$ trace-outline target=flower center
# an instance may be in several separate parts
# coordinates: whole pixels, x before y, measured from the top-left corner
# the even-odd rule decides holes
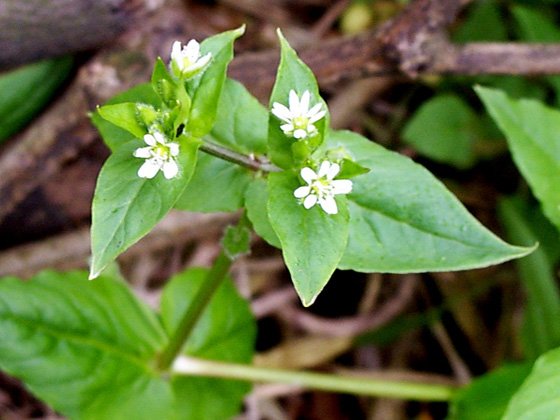
[[[329,196],[333,196],[333,188],[329,180],[324,178],[319,178],[311,183],[311,188],[313,192],[318,198],[322,199]]]
[[[168,146],[161,144],[157,144],[159,145],[154,146],[152,150],[154,157],[160,158],[161,159],[165,161],[169,160],[170,156],[170,151]]]
[[[306,130],[308,126],[309,122],[308,118],[304,116],[298,116],[293,118],[292,123],[296,130],[297,129],[302,129]]]

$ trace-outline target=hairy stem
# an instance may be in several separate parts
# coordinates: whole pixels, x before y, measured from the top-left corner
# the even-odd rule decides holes
[[[228,161],[248,168],[256,171],[271,172],[278,172],[282,170],[270,162],[263,162],[251,156],[242,154],[229,149],[215,143],[204,140],[200,148],[203,151],[209,154]]]
[[[158,362],[158,367],[162,370],[167,370],[180,353],[186,341],[190,335],[196,324],[213,295],[220,285],[225,277],[233,261],[227,257],[223,251],[222,251],[215,261],[205,280],[202,284],[191,304],[187,309],[176,330],[170,339],[169,343],[160,356]]]
[[[237,364],[204,360],[181,356],[173,363],[172,370],[173,374],[203,376],[236,379],[248,381],[291,384],[312,389],[379,397],[417,400],[422,401],[449,401],[457,388],[447,385],[419,383],[384,379],[375,379],[343,375],[335,375],[319,373],[273,369]]]

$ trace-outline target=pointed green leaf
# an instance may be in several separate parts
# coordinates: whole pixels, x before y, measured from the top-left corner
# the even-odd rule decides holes
[[[229,276],[216,292],[196,326],[186,344],[184,352],[188,355],[213,360],[246,363],[250,362],[254,351],[256,324],[247,302],[240,297]],[[176,396],[176,410],[180,418],[192,420],[209,420],[230,418],[239,412],[243,397],[250,388],[248,384],[239,381],[179,376],[175,376],[170,379]],[[181,316],[196,296],[198,290],[204,282],[209,269],[191,269],[173,278],[165,288],[162,295],[161,316],[166,330],[171,335],[177,327]]]
[[[277,248],[281,248],[280,241],[273,229],[268,216],[267,206],[268,200],[268,190],[267,181],[262,178],[255,178],[249,185],[245,192],[245,204],[247,216],[251,222],[256,233],[264,239],[269,244]]]
[[[113,151],[120,146],[135,138],[142,137],[133,135],[130,131],[125,130],[118,125],[116,125],[101,117],[96,110],[91,116],[92,122],[99,131],[106,145]],[[137,86],[114,97],[105,104],[105,106],[110,105],[134,102],[151,105],[157,108],[161,107],[161,101],[152,88],[150,84],[146,83]]]
[[[521,281],[527,295],[522,333],[525,356],[529,358],[534,358],[551,349],[560,346],[560,296],[554,272],[554,264],[549,259],[544,250],[541,246],[530,255],[516,262]],[[531,209],[519,199],[511,198],[501,200],[498,207],[500,218],[505,227],[509,238],[517,243],[523,243],[528,245],[538,242],[539,238],[536,233],[536,227],[529,221],[528,212],[534,213],[536,209]],[[555,230],[550,224],[546,223],[549,230]],[[542,222],[547,222],[543,217]]]
[[[147,128],[140,123],[138,116],[138,112],[135,103],[130,102],[126,103],[122,103],[111,105],[104,105],[97,110],[100,116],[109,122],[131,133],[135,138],[142,138],[147,132]]]
[[[487,266],[527,255],[533,248],[516,247],[505,243],[481,225],[444,186],[425,169],[402,155],[389,151],[357,134],[343,131],[331,132],[328,143],[329,147],[344,147],[359,164],[370,169],[370,173],[353,178],[354,187],[352,193],[347,196],[350,215],[350,230],[348,246],[338,268],[367,272],[391,272],[395,273],[461,270]]]
[[[318,103],[323,103],[323,109],[328,111],[326,104],[320,96],[315,76],[305,63],[300,59],[280,32],[278,32],[281,49],[281,56],[275,83],[270,100],[270,108],[276,102],[289,107],[289,91],[294,89],[300,98],[306,90],[311,93],[310,108]],[[285,123],[271,113],[269,114],[268,145],[270,157],[273,163],[283,168],[289,168],[293,166],[292,151],[292,146],[298,142],[295,138],[286,136],[279,127]],[[314,141],[317,145],[322,143],[328,125],[329,117],[327,112],[326,116],[314,124],[319,134]],[[300,139],[299,144],[305,144]]]
[[[267,131],[268,113],[264,106],[259,103],[240,83],[230,79],[226,79],[217,112],[216,122],[211,131],[211,140],[243,154],[267,154]]]
[[[534,194],[541,203],[545,214],[557,228],[560,228],[560,178],[560,112],[547,107],[536,100],[519,100],[511,99],[501,91],[477,86],[476,91],[492,117],[506,136],[515,162],[522,174],[529,184]]]
[[[172,108],[174,108],[176,104],[178,87],[176,82],[169,73],[166,66],[159,56],[156,60],[152,74],[151,81],[152,88],[157,94],[163,103]]]
[[[134,150],[145,145],[139,141],[133,141],[118,149],[105,163],[98,178],[92,209],[92,226],[91,233],[92,249],[91,278],[96,277],[108,263],[150,231],[167,213],[171,209],[186,187],[194,171],[199,143],[192,141],[183,141],[180,146],[180,153],[177,160],[180,169],[178,176],[170,180],[164,178],[160,171],[152,180],[138,177],[137,172],[144,160],[133,157]]]
[[[457,392],[453,398],[451,403],[449,420],[498,420],[502,419],[510,399],[519,388],[530,372],[533,363],[524,363],[507,365],[497,369],[476,379],[471,383]]]
[[[503,418],[505,420],[518,420],[557,419],[560,412],[560,347],[546,353],[537,360],[531,372],[520,388],[515,394],[508,405],[506,412]]]
[[[345,197],[337,196],[338,213],[334,215],[327,214],[317,205],[309,209],[305,209],[294,196],[294,190],[301,185],[297,177],[289,172],[282,172],[269,174],[268,189],[269,194],[268,209],[269,219],[281,243],[284,259],[289,270],[295,287],[302,302],[306,306],[310,306],[327,283],[338,264],[344,252],[348,237],[348,213]]]
[[[173,399],[171,387],[161,376],[150,367],[150,362],[165,343],[165,334],[154,314],[137,300],[124,284],[104,276],[90,283],[85,272],[57,273],[45,272],[26,282],[13,278],[0,279],[0,369],[22,380],[31,391],[65,416],[82,419],[104,419],[131,418],[138,419],[171,418]]]
[[[233,56],[233,44],[235,40],[244,33],[244,26],[237,29],[221,33],[206,39],[201,44],[201,55],[212,53],[212,60],[201,76],[196,78],[193,82],[195,86],[189,86],[187,81],[188,92],[192,92],[192,107],[189,120],[187,126],[187,131],[195,137],[201,137],[207,134],[211,129],[215,121],[219,100],[226,77],[227,67]]]

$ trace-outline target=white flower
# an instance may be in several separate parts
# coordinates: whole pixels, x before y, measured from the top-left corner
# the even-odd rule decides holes
[[[317,135],[317,129],[314,124],[326,115],[326,111],[322,110],[323,104],[319,102],[309,109],[311,95],[309,91],[305,91],[300,99],[294,90],[290,90],[289,95],[289,108],[282,104],[277,102],[273,103],[272,113],[286,123],[280,127],[286,135],[299,139],[303,139]]]
[[[307,209],[309,209],[318,203],[327,214],[338,214],[338,209],[334,196],[338,194],[347,194],[351,192],[352,188],[352,181],[348,180],[333,180],[340,170],[340,165],[323,160],[317,173],[307,166],[303,168],[300,173],[301,177],[308,185],[297,188],[294,192],[294,196],[303,201],[303,206]]]
[[[144,141],[149,146],[137,148],[133,153],[134,157],[146,159],[139,169],[137,173],[139,177],[150,179],[154,178],[161,169],[166,179],[173,179],[178,173],[179,169],[175,159],[179,152],[179,144],[167,141],[163,134],[157,132],[144,135]]]
[[[175,77],[187,79],[195,75],[208,64],[212,57],[211,52],[203,56],[200,55],[200,44],[194,39],[188,42],[186,46],[181,47],[181,42],[177,41],[173,43],[171,55],[170,68]]]

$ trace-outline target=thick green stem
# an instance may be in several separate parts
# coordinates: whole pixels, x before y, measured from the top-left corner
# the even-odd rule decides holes
[[[408,399],[422,401],[449,401],[457,389],[446,385],[420,383],[381,379],[375,379],[343,375],[336,375],[308,372],[273,369],[244,365],[204,360],[181,356],[173,363],[172,372],[176,374],[236,379],[248,381],[291,384],[306,388],[336,392],[387,398]]]
[[[207,153],[217,157],[248,168],[256,171],[271,172],[279,172],[281,169],[269,162],[260,161],[252,156],[245,155],[224,147],[215,143],[204,140],[200,147],[201,150]]]
[[[225,277],[233,261],[227,257],[223,251],[218,256],[196,296],[182,318],[173,336],[171,337],[168,345],[161,354],[158,361],[158,367],[163,370],[169,369],[173,361],[180,353],[186,341],[213,295]]]

